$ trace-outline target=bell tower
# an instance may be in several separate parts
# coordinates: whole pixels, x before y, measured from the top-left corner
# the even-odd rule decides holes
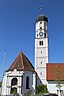
[[[36,29],[35,42],[35,71],[37,72],[38,76],[38,77],[40,80],[41,81],[37,80],[37,84],[44,83],[42,84],[46,84],[46,63],[48,63],[48,18],[41,13],[41,14],[36,17],[35,26],[36,26],[35,31]]]

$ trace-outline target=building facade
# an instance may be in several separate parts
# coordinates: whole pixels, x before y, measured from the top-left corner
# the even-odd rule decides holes
[[[59,73],[61,73],[61,75],[59,75],[60,79],[60,81],[64,81],[64,74],[63,76],[64,70],[64,64],[58,63],[49,63],[48,58],[49,57],[48,52],[48,44],[49,46],[48,41],[48,18],[42,14],[41,14],[36,17],[35,26],[36,26],[35,29],[36,33],[35,31],[35,69],[33,66],[26,56],[21,52],[19,54],[9,68],[6,72],[6,74],[3,79],[2,86],[2,95],[8,95],[16,93],[19,93],[20,95],[21,96],[25,96],[25,95],[27,91],[31,91],[32,94],[35,94],[35,90],[36,86],[42,84],[46,84],[49,92],[52,93],[57,93],[59,89],[56,86],[58,82],[56,82],[58,78],[57,77],[58,74],[57,73],[56,75],[57,71],[56,67],[59,66],[60,70]],[[61,89],[63,93],[64,88],[64,84],[63,82],[59,83],[62,85]]]
[[[42,14],[40,14],[40,15],[36,17],[36,23],[35,21],[36,26],[36,30],[35,43],[35,69],[38,75],[38,76],[40,79],[41,80],[37,81],[39,85],[39,83],[46,84],[46,63],[48,63],[48,18]]]
[[[20,96],[25,96],[26,93],[27,95],[27,91],[31,91],[32,94],[35,94],[35,90],[36,84],[35,86],[36,78],[36,73],[34,68],[31,63],[25,55],[21,52],[19,54],[14,61],[10,67],[6,72],[6,74],[3,79],[2,88],[2,95],[7,95],[19,93]]]
[[[61,81],[64,81],[64,73],[63,75],[64,71],[63,72],[64,68],[64,63],[49,63],[48,59],[49,57],[48,52],[49,48],[48,44],[49,46],[48,37],[48,18],[42,14],[38,15],[36,18],[36,23],[35,21],[36,26],[35,30],[36,28],[36,32],[35,35],[36,33],[35,38],[35,70],[37,73],[38,74],[37,85],[44,84],[46,84],[49,92],[52,93],[57,93],[58,94],[58,91],[60,94],[60,91],[61,91],[61,94],[64,94],[64,82]],[[61,86],[60,90],[59,89],[59,86]],[[59,72],[58,68],[59,69],[61,70]],[[60,81],[60,85],[58,84]],[[56,67],[58,66],[59,68]],[[59,96],[61,95],[59,94]],[[59,74],[61,75],[58,75]]]

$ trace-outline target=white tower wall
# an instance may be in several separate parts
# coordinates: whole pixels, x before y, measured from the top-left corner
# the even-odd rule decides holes
[[[48,26],[47,25],[48,25],[48,22],[47,21],[43,19],[44,16],[42,15],[37,17],[37,18],[41,20],[36,20],[36,36],[35,36],[35,70],[36,70],[36,72],[37,72],[39,80],[40,79],[40,81],[37,79],[37,84],[41,84],[41,83],[46,84],[46,63],[48,63],[48,30],[47,29]],[[46,16],[45,18],[47,18]],[[41,19],[42,18],[42,19]]]

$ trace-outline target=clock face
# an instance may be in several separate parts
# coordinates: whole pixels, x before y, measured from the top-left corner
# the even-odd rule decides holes
[[[41,32],[39,34],[41,38],[43,36],[43,32]]]

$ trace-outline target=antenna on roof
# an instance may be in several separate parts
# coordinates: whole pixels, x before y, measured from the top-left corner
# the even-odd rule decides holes
[[[6,49],[4,53],[4,57],[3,68],[3,75],[4,77],[4,73],[6,62]]]
[[[5,71],[6,59],[6,51],[5,49],[4,55],[4,59],[2,71],[2,83],[3,83],[4,71]],[[1,87],[1,95],[2,93],[2,85]]]

